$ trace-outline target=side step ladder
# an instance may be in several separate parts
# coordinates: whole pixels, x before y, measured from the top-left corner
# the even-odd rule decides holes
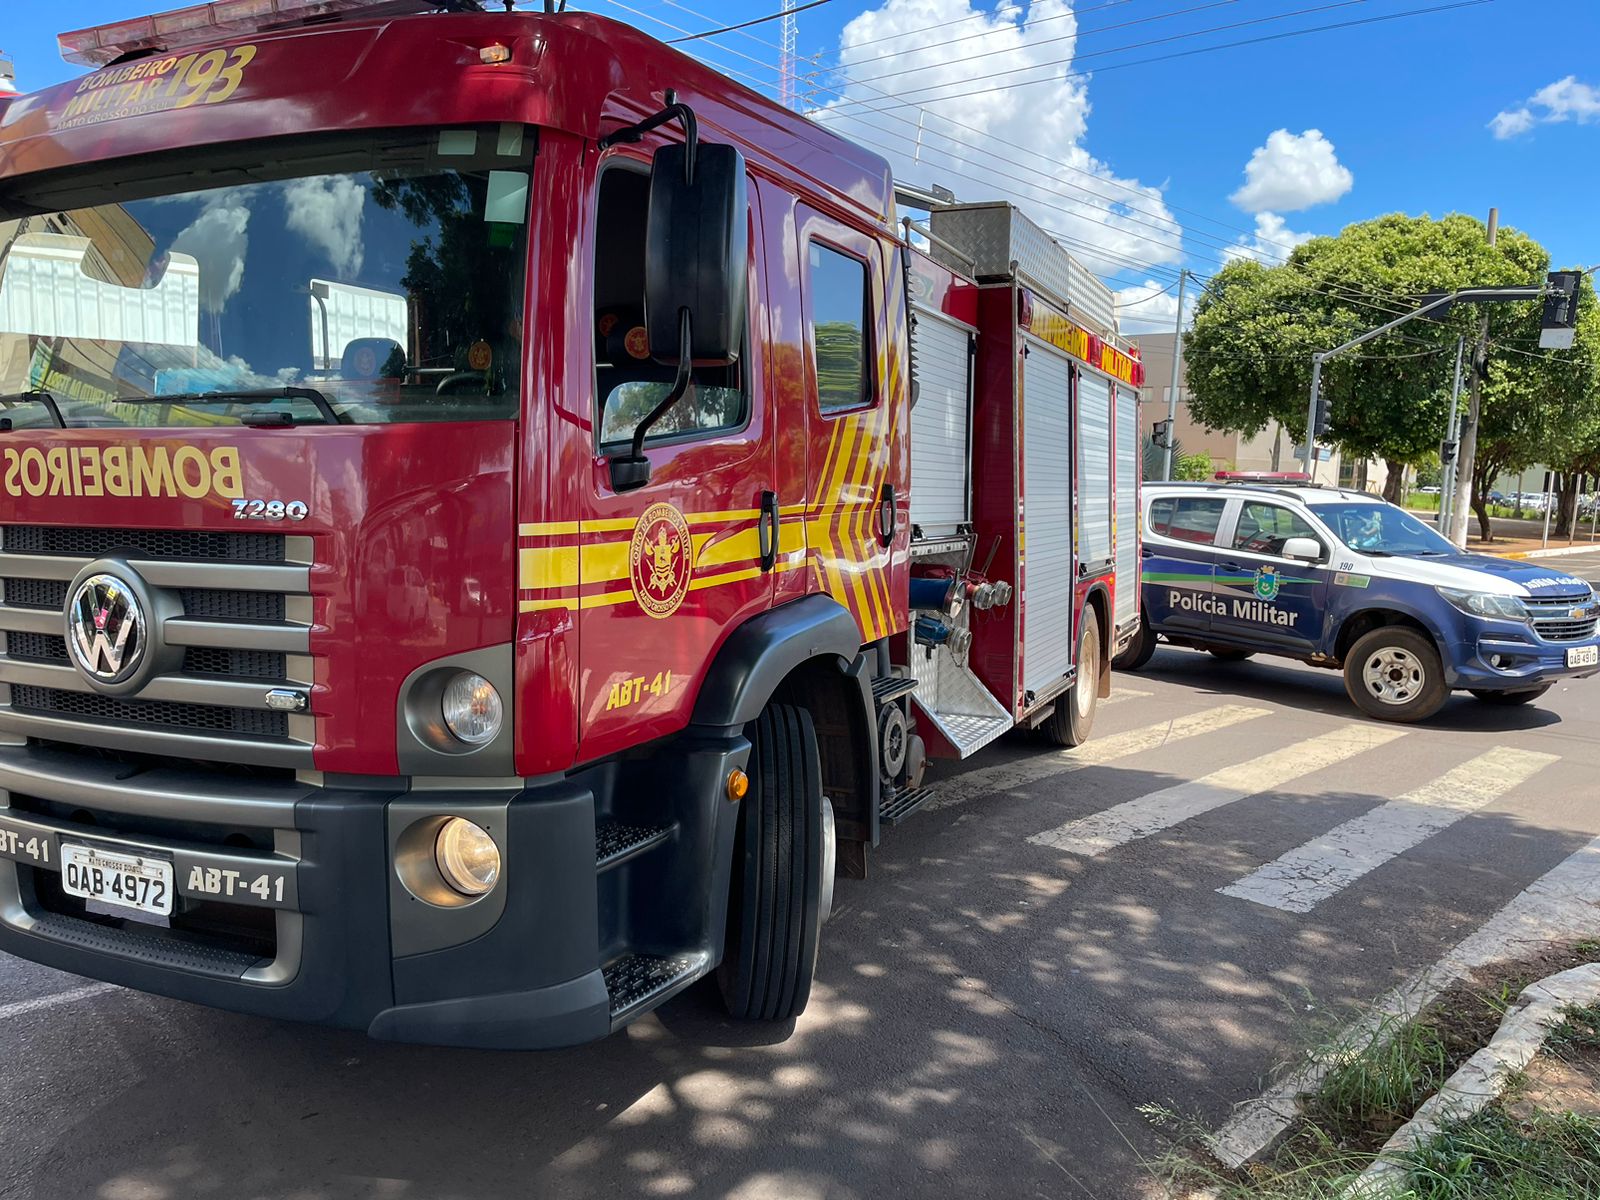
[[[704,952],[667,957],[644,954],[627,955],[603,967],[603,976],[610,1000],[610,1013],[613,1029],[643,1011],[654,1007],[705,974],[708,958]]]
[[[879,816],[880,824],[887,826],[897,825],[905,820],[930,800],[936,793],[936,789],[929,787],[922,787],[901,791],[880,801]]]

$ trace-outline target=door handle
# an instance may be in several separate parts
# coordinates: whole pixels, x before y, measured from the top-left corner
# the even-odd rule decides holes
[[[879,540],[886,547],[894,541],[897,519],[894,486],[886,482],[881,489],[877,515],[877,525]]]
[[[779,518],[777,496],[774,491],[764,491],[761,495],[761,507],[758,522],[758,539],[761,567],[762,572],[771,572],[775,567],[778,545],[778,522]]]
[[[1223,569],[1230,570],[1243,570],[1244,568],[1238,561],[1224,561],[1219,564]]]
[[[1146,559],[1155,557],[1155,553],[1153,549],[1146,547],[1141,547],[1141,557]]]

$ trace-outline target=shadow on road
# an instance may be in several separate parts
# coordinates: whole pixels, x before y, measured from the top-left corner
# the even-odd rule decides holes
[[[1206,652],[1163,646],[1139,672],[1119,672],[1113,679],[1135,687],[1137,677],[1146,676],[1191,687],[1200,694],[1268,701],[1295,709],[1361,720],[1362,714],[1347,697],[1341,672],[1263,656],[1236,663],[1222,662]],[[1420,728],[1475,732],[1513,732],[1537,729],[1561,723],[1561,715],[1535,701],[1525,705],[1508,707],[1487,704],[1464,693],[1454,693],[1439,712]]]

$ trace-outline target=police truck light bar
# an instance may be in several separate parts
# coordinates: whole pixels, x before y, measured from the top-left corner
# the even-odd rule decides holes
[[[312,20],[350,15],[379,16],[425,13],[447,8],[477,8],[478,4],[435,0],[219,0],[209,3],[61,34],[57,43],[66,62],[99,68],[123,58],[173,51],[184,47],[222,41],[235,34],[247,34],[303,24]]]

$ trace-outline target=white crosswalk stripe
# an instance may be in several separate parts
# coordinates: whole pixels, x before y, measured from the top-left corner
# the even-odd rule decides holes
[[[1141,839],[1212,810],[1274,788],[1400,738],[1407,731],[1383,726],[1352,724],[1190,781],[1174,785],[1030,837],[1029,842],[1093,858],[1130,842]]]
[[[1176,741],[1211,733],[1269,714],[1268,708],[1241,705],[1223,705],[1204,713],[1195,714],[1100,738],[1072,750],[1040,754],[978,770],[937,783],[935,796],[925,805],[926,810],[951,807],[983,795],[1001,793],[1084,768],[1103,765],[1138,754],[1150,752]]]
[[[1504,795],[1559,758],[1553,755],[1501,746],[1460,765],[1434,780],[1339,826],[1219,891],[1228,895],[1287,911],[1304,914],[1374,869]]]
[[[1153,694],[1145,690],[1117,686],[1110,696],[1099,701],[1100,707],[1117,704],[1132,699],[1147,698]]]

